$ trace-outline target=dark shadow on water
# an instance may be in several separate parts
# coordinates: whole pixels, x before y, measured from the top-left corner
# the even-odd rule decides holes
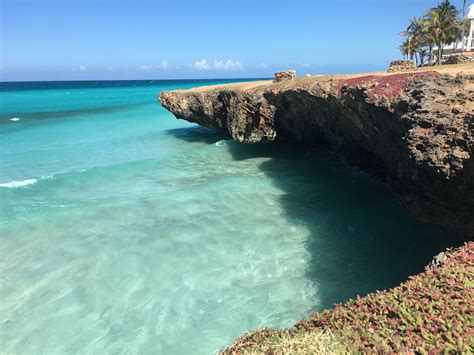
[[[289,224],[303,226],[310,232],[305,246],[311,255],[306,276],[316,284],[318,292],[314,301],[315,309],[321,310],[359,295],[395,286],[411,275],[421,272],[435,255],[448,247],[459,246],[464,242],[457,234],[439,227],[419,222],[398,204],[396,198],[386,186],[356,169],[343,166],[331,153],[311,148],[280,143],[247,145],[231,141],[226,143],[234,160],[242,160],[260,157],[271,157],[259,167],[284,194],[279,199]],[[215,131],[199,128],[189,128],[185,131],[173,130],[168,133],[187,140],[212,143],[221,138]]]
[[[166,133],[180,139],[190,142],[199,142],[209,144],[213,144],[219,140],[225,140],[230,139],[230,135],[226,131],[222,130],[218,130],[210,129],[199,126],[195,126],[191,127],[170,129],[166,131]]]

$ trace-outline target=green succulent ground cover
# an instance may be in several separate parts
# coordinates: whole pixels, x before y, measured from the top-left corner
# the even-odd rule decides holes
[[[379,291],[335,307],[320,313],[314,312],[309,319],[298,323],[294,329],[286,330],[260,330],[245,334],[222,353],[269,353],[273,354],[308,353],[385,352],[449,353],[474,353],[474,242],[470,242],[460,248],[446,253],[446,258],[441,264],[429,267],[422,273],[411,277],[399,286],[385,291]]]

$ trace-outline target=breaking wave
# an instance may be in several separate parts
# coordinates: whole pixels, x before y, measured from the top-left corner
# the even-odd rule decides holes
[[[26,179],[24,180],[12,181],[4,183],[0,183],[0,187],[13,188],[17,188],[26,186],[34,184],[39,180],[35,179]]]

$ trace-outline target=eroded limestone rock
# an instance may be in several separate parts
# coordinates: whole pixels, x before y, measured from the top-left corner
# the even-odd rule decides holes
[[[289,70],[285,71],[280,71],[275,73],[273,82],[275,83],[284,81],[293,80],[296,78],[296,71],[294,70]]]
[[[396,60],[391,62],[390,62],[388,70],[388,72],[400,72],[413,70],[415,69],[414,62],[411,60]]]
[[[244,143],[254,143],[278,139],[325,145],[338,152],[349,162],[387,179],[400,195],[405,205],[422,218],[441,224],[455,227],[469,237],[474,237],[474,162],[472,145],[474,133],[474,75],[443,76],[436,72],[419,72],[387,75],[370,75],[351,77],[314,77],[273,84],[216,86],[205,89],[160,93],[159,101],[177,117],[208,127],[226,129],[234,139]]]

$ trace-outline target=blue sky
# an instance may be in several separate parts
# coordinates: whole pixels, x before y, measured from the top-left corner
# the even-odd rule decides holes
[[[397,34],[406,28],[409,17],[422,15],[425,10],[436,5],[436,0],[330,0],[324,1],[238,0],[42,0],[1,0],[1,80],[49,80],[223,78],[267,77],[277,70],[293,68],[301,75],[308,74],[354,72],[385,70],[389,61],[400,57],[398,46],[402,40]],[[460,8],[463,0],[452,0],[453,4]]]

